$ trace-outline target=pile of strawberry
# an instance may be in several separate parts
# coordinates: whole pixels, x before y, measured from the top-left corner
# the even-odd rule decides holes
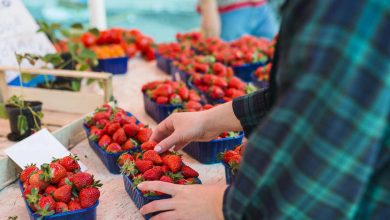
[[[162,43],[157,46],[157,52],[164,57],[167,58],[174,60],[190,57],[194,56],[194,51],[189,48],[191,47],[186,46],[186,45],[173,42],[171,43]]]
[[[127,153],[122,154],[118,159],[118,163],[121,167],[121,172],[132,180],[134,188],[140,183],[144,181],[153,181],[157,180],[177,184],[197,184],[199,183],[198,179],[199,173],[190,167],[184,164],[183,163],[181,155],[175,152],[167,152],[160,154],[153,150],[156,143],[154,142],[147,143],[149,144],[141,146],[142,152],[133,154]],[[161,192],[141,192],[146,196],[164,195]]]
[[[124,110],[118,107],[105,104],[101,107],[96,109],[93,115],[86,118],[85,120],[85,124],[90,130],[89,139],[97,143],[99,147],[100,147],[108,153],[117,153],[130,150],[135,148],[143,143],[148,141],[152,133],[152,130],[142,123],[137,123],[135,116],[128,116]]]
[[[176,40],[180,43],[185,44],[192,45],[196,44],[199,40],[203,39],[203,35],[199,32],[189,32],[185,33],[177,33],[176,36]]]
[[[227,102],[233,99],[238,97],[243,96],[255,90],[255,88],[243,82],[243,81],[236,77],[226,78],[228,77],[222,77],[210,74],[193,74],[191,79],[191,83],[198,89],[202,92],[206,93],[208,96],[214,100],[223,100],[223,102]]]
[[[179,105],[185,103],[200,102],[201,98],[196,92],[196,91],[188,88],[184,82],[179,81],[164,80],[166,81],[153,81],[146,84],[142,86],[142,92],[146,94],[150,98],[158,104],[164,104]]]
[[[270,73],[272,66],[272,64],[270,63],[262,67],[257,68],[255,72],[254,73],[254,74],[259,81],[267,81],[267,82],[269,81]]]
[[[238,171],[242,155],[244,150],[242,145],[239,146],[238,146],[233,150],[229,150],[222,153],[218,155],[218,159],[223,161],[224,163],[228,165],[233,174],[234,174]]]
[[[215,37],[211,37],[209,38],[201,38],[196,42],[192,46],[195,50],[197,53],[205,55],[212,55],[217,51],[218,51],[230,48],[228,43],[223,41],[221,38]]]
[[[19,179],[23,185],[23,196],[33,211],[42,216],[47,216],[64,212],[77,210],[90,207],[96,204],[100,196],[100,192],[98,187],[102,186],[99,181],[95,181],[93,175],[85,172],[80,172],[80,167],[77,161],[77,157],[72,155],[53,160],[50,164],[43,164],[40,169],[33,164],[27,166],[20,174]]]

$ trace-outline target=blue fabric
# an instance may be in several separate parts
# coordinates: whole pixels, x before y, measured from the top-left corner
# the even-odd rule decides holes
[[[236,39],[240,37],[245,34],[248,34],[260,37],[265,37],[271,39],[275,36],[279,28],[279,25],[276,19],[275,13],[273,11],[268,5],[269,4],[265,4],[257,7],[244,7],[236,9],[226,12],[220,14],[221,22],[221,38],[226,41],[231,41]]]

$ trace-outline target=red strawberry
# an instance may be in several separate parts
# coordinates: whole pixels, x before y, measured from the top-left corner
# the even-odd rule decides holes
[[[100,139],[98,143],[99,146],[104,149],[110,144],[111,144],[112,140],[110,136],[106,135],[103,135]]]
[[[162,175],[163,174],[160,166],[156,166],[148,170],[143,173],[143,178],[146,180],[152,181],[155,180],[159,180]]]
[[[81,190],[79,194],[80,203],[82,208],[87,208],[93,206],[98,200],[100,196],[100,191],[95,187],[86,187]]]
[[[55,213],[58,213],[67,212],[69,209],[67,204],[63,202],[56,202],[55,207]]]
[[[182,178],[178,180],[177,179],[176,184],[182,185],[185,185],[186,184],[186,180],[183,178]]]
[[[157,144],[157,142],[153,141],[148,141],[144,142],[141,146],[142,151],[144,151],[153,150],[154,148]]]
[[[134,160],[133,156],[128,153],[125,153],[121,155],[120,156],[118,159],[118,163],[121,167],[122,166],[124,165],[126,161],[134,161]]]
[[[245,86],[245,83],[240,80],[240,79],[236,77],[232,77],[234,78],[231,78],[228,84],[230,88],[234,88],[240,90],[244,90]]]
[[[54,214],[55,204],[55,202],[53,198],[49,195],[47,196],[41,196],[37,204],[37,211],[36,213],[42,216],[46,216]]]
[[[170,183],[174,183],[172,179],[173,178],[168,177],[170,176],[165,176],[165,175],[161,177],[160,180],[161,181]]]
[[[237,152],[230,150],[228,151],[226,151],[223,155],[223,161],[228,164],[230,160],[230,158],[238,154],[237,153]]]
[[[156,99],[156,103],[159,104],[167,104],[169,100],[168,97],[162,96],[158,96]]]
[[[153,166],[153,162],[148,160],[136,160],[135,164],[137,169],[142,173],[143,173],[148,170],[152,168]]]
[[[125,141],[126,143],[127,137],[123,128],[119,128],[113,135],[113,139],[112,137],[113,142],[118,144],[120,145],[124,143]]]
[[[216,75],[221,76],[225,76],[226,74],[226,67],[221,63],[217,62],[213,64],[213,70]]]
[[[180,87],[178,90],[178,93],[182,99],[183,100],[188,100],[189,96],[190,92],[189,94],[189,89],[187,87],[183,86],[184,87]]]
[[[51,194],[58,188],[54,187],[56,186],[50,185],[45,189],[45,194],[49,195],[53,195]]]
[[[108,120],[110,116],[110,113],[108,112],[98,112],[94,114],[92,118],[92,119],[95,123],[103,119]]]
[[[81,190],[82,188],[87,187],[93,184],[94,180],[93,176],[91,174],[84,172],[80,172],[75,174],[71,177],[71,181],[77,190]]]
[[[135,137],[139,130],[139,127],[134,123],[129,123],[131,124],[127,124],[123,126],[123,128],[127,136],[128,137],[133,138],[131,137]]]
[[[39,169],[35,164],[29,164],[29,166],[28,164],[22,172],[21,172],[19,177],[20,181],[24,183],[25,181],[29,179],[32,174],[36,173]]]
[[[214,106],[210,104],[206,104],[203,106],[203,110],[207,110],[213,108]]]
[[[166,160],[166,164],[173,173],[176,173],[181,170],[182,164],[182,160],[180,156],[176,155],[169,155]]]
[[[46,181],[51,181],[51,183],[57,183],[63,178],[67,176],[67,172],[65,168],[57,162],[51,162],[53,163],[41,165],[43,166],[41,168],[44,172],[44,177]]]
[[[72,174],[71,176],[67,175],[67,176],[61,179],[57,185],[57,187],[60,187],[67,184],[65,183],[68,181],[70,181]]]
[[[201,101],[201,97],[193,90],[190,90],[189,96],[188,100],[192,101],[199,102]]]
[[[67,185],[64,185],[55,190],[53,194],[54,199],[58,202],[62,202],[67,203],[71,200],[72,192],[72,188],[71,186],[66,184]]]
[[[148,83],[144,85],[143,85],[141,90],[143,91],[141,92],[146,92],[144,91],[154,89],[160,84],[160,81],[153,81]]]
[[[119,122],[118,122],[110,124],[109,125],[106,132],[110,135],[113,135],[120,127],[121,129],[120,124]]]
[[[163,161],[162,160],[160,156],[156,151],[152,150],[147,150],[143,155],[143,160],[148,160],[152,161],[154,165],[161,165]]]
[[[37,172],[30,176],[28,183],[33,187],[39,188],[41,192],[42,191],[50,184],[44,180],[43,170],[38,170]]]
[[[161,84],[157,86],[155,90],[152,91],[152,97],[157,98],[157,97],[162,96],[167,97],[173,93],[173,89],[171,85],[167,84]]]
[[[143,127],[145,128],[140,129],[136,136],[136,139],[140,142],[142,143],[147,142],[152,134],[152,130],[149,128]]]
[[[78,160],[77,156],[73,155],[69,155],[59,160],[59,162],[68,172],[72,172],[77,171],[81,168],[80,167],[77,161],[79,161]]]
[[[170,171],[168,166],[166,165],[162,165],[161,167],[162,171],[164,174]]]
[[[115,153],[122,152],[122,149],[120,145],[116,143],[111,143],[111,144],[107,146],[106,151],[108,153]]]
[[[228,84],[224,79],[220,77],[216,77],[213,82],[213,85],[218,86],[222,88],[226,88],[228,85]]]
[[[182,173],[185,178],[194,178],[199,176],[199,173],[190,167],[185,165],[183,165],[181,169]]]
[[[28,199],[27,198],[27,196],[32,194],[33,188],[34,190],[34,191],[38,193],[39,192],[39,188],[38,187],[34,187],[30,185],[29,185],[24,189],[23,194],[24,198]]]
[[[136,141],[130,138],[130,139],[125,142],[122,146],[122,150],[125,151],[135,148],[138,144]]]
[[[202,109],[202,105],[198,102],[192,101],[188,101],[188,102],[184,104],[184,108],[187,109],[193,109],[197,111],[201,110]]]
[[[81,205],[78,198],[75,199],[69,202],[68,207],[69,211],[79,210],[82,209]]]
[[[171,95],[169,100],[170,104],[175,105],[180,104],[182,103],[182,99],[181,99],[180,95],[176,94],[173,94]]]
[[[211,86],[209,92],[210,97],[214,99],[220,99],[224,97],[224,95],[225,95],[223,90],[218,86]]]
[[[103,130],[96,127],[97,126],[92,126],[90,130],[90,132],[89,139],[95,141],[99,140],[100,138],[104,133],[104,131]]]

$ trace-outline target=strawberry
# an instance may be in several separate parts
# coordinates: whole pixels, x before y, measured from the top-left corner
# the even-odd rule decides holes
[[[187,109],[193,109],[197,111],[201,110],[202,106],[199,102],[192,101],[188,101],[188,102],[184,104],[184,108]]]
[[[106,151],[108,153],[115,153],[122,152],[122,149],[120,145],[116,143],[111,143],[111,144],[107,146]]]
[[[114,123],[109,124],[109,125],[106,132],[110,135],[113,135],[120,127],[121,129],[120,123],[118,122]]]
[[[174,105],[181,104],[182,102],[182,97],[181,99],[180,95],[176,94],[173,94],[171,95],[169,100],[170,104]]]
[[[152,97],[154,98],[158,98],[156,97],[162,96],[167,97],[173,93],[173,89],[171,85],[167,84],[161,84],[157,86],[155,90],[152,91]]]
[[[185,185],[186,184],[186,180],[183,178],[182,178],[178,180],[174,183],[181,185]]]
[[[178,155],[169,155],[166,160],[166,164],[173,173],[176,173],[181,170],[182,164],[182,160],[180,156]]]
[[[203,106],[203,110],[207,110],[213,108],[214,106],[210,104],[206,104]]]
[[[122,146],[122,150],[125,151],[135,148],[138,144],[136,141],[130,138],[130,139],[127,140]]]
[[[86,187],[81,190],[79,194],[80,203],[82,208],[87,208],[93,206],[98,200],[100,196],[100,191],[95,187]]]
[[[68,181],[70,181],[72,174],[71,176],[67,175],[67,176],[61,179],[57,185],[57,187],[60,187],[67,184],[65,183]]]
[[[215,78],[215,76],[210,74],[204,74],[202,80],[203,84],[208,85],[212,85]]]
[[[42,191],[50,184],[44,180],[43,170],[38,170],[37,172],[30,176],[29,180],[28,181],[31,186],[34,187],[39,188],[41,192]]]
[[[87,187],[93,184],[94,183],[94,179],[92,175],[88,173],[84,172],[80,172],[75,174],[70,178],[70,180],[73,184],[77,190],[81,190],[82,188]]]
[[[56,186],[50,185],[45,189],[45,194],[49,195],[53,195],[51,194],[55,192],[54,191],[58,188],[54,187]]]
[[[123,128],[119,128],[113,135],[112,139],[114,143],[116,143],[120,145],[124,143],[125,141],[126,143],[127,137]]]
[[[148,83],[144,85],[143,85],[141,90],[143,91],[141,92],[145,92],[147,90],[152,90],[156,88],[160,83],[160,81],[153,81]]]
[[[27,195],[30,195],[31,194],[33,189],[37,192],[39,191],[39,188],[38,187],[34,187],[30,185],[27,185],[24,189],[23,193],[23,197],[27,199]]]
[[[111,137],[107,135],[103,135],[100,139],[98,143],[99,146],[104,149],[110,144],[112,143],[112,141]]]
[[[190,167],[185,165],[183,165],[181,171],[182,171],[182,175],[186,178],[194,178],[199,176],[199,173]]]
[[[152,134],[152,130],[150,128],[145,127],[141,129],[140,129],[136,136],[136,139],[140,142],[142,143],[147,142]]]
[[[161,168],[163,173],[166,173],[170,171],[168,166],[166,165],[162,165]]]
[[[189,96],[190,92],[189,94],[189,89],[187,87],[183,86],[179,88],[177,92],[178,92],[178,94],[181,98],[183,100],[188,100]]]
[[[148,160],[136,160],[135,165],[138,170],[142,173],[143,173],[148,170],[152,168],[153,166],[153,162]]]
[[[150,169],[149,169],[143,173],[143,178],[146,180],[152,181],[155,180],[159,180],[162,175],[163,174],[160,166],[156,166],[154,167]]]
[[[224,95],[224,91],[220,88],[222,87],[216,86],[211,86],[209,90],[209,94],[211,98],[215,99],[219,99],[223,98],[225,94]]]
[[[118,159],[118,163],[121,167],[122,166],[124,165],[126,161],[134,161],[134,160],[133,156],[128,153],[125,153],[121,155],[120,156]]]
[[[160,181],[171,183],[174,183],[172,179],[173,178],[171,178],[168,176],[164,176],[166,175],[162,176],[161,175]]]
[[[167,104],[169,100],[168,97],[162,96],[158,96],[156,99],[156,103],[159,104]]]
[[[67,212],[69,209],[67,204],[63,202],[56,202],[55,207],[55,213],[58,213]]]
[[[90,132],[89,139],[95,141],[99,139],[100,139],[100,137],[104,134],[103,130],[98,128],[99,127],[93,126],[90,128]]]
[[[220,77],[216,77],[213,82],[213,85],[218,86],[222,88],[226,88],[228,85],[228,84],[224,79]]]
[[[68,207],[69,211],[79,210],[82,209],[80,202],[78,198],[75,199],[69,202]]]
[[[22,172],[21,172],[19,177],[20,181],[24,183],[25,182],[29,179],[32,174],[36,173],[39,169],[35,164],[29,164],[29,166],[28,164]]]
[[[190,89],[189,96],[188,100],[192,101],[199,102],[201,101],[201,97],[193,90],[191,90]]]
[[[78,159],[76,155],[71,155],[64,157],[59,160],[59,162],[66,170],[66,171],[70,172],[74,172],[80,170],[80,166],[77,161],[78,161]]]
[[[127,124],[123,126],[123,128],[127,137],[131,137],[129,138],[135,137],[139,130],[139,127],[134,123],[129,123],[131,124]]]
[[[42,216],[48,216],[54,214],[55,204],[55,202],[53,198],[49,195],[47,196],[41,196],[37,204],[37,209],[36,213]]]
[[[58,162],[53,162],[49,164],[43,164],[41,167],[42,171],[44,171],[44,177],[47,182],[56,183],[57,183],[63,178],[67,176],[67,172],[65,168]]]
[[[228,151],[226,151],[223,155],[223,161],[228,164],[230,160],[230,158],[238,154],[237,153],[237,152],[230,150]]]
[[[56,201],[59,202],[69,203],[71,199],[72,193],[72,187],[70,186],[71,185],[65,184],[54,191],[53,196]]]
[[[142,151],[144,151],[153,150],[154,148],[157,144],[157,142],[153,141],[148,141],[144,142],[141,146]]]
[[[110,113],[108,112],[97,112],[93,115],[92,119],[95,123],[103,119],[104,119],[108,120],[110,117]]]
[[[143,156],[143,160],[148,160],[152,161],[154,165],[161,165],[163,161],[162,160],[160,156],[156,151],[152,150],[146,150],[148,151],[144,152]]]
[[[231,78],[228,84],[228,85],[230,88],[234,88],[240,90],[244,90],[245,87],[245,83],[240,80],[240,79],[236,77],[232,77],[234,78]]]
[[[215,74],[219,76],[225,76],[226,74],[226,67],[221,63],[217,62],[215,63],[214,63],[212,67]]]

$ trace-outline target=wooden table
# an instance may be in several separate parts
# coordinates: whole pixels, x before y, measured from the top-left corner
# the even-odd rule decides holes
[[[128,220],[143,219],[139,212],[126,192],[123,185],[122,176],[110,174],[97,156],[89,146],[87,140],[84,140],[71,149],[71,152],[77,154],[82,162],[88,167],[88,171],[94,174],[96,178],[101,180],[104,184],[101,190],[101,196],[100,203],[97,210],[98,219],[105,219],[109,220],[114,219]],[[141,121],[149,125],[153,128],[156,124],[145,112],[143,106],[143,100],[141,90],[141,86],[145,83],[154,80],[170,79],[170,77],[157,69],[154,62],[148,63],[141,60],[132,60],[129,65],[129,72],[125,75],[120,75],[114,76],[113,83],[113,90],[115,98],[118,100],[119,106],[129,111],[133,114]],[[17,184],[14,183],[0,191],[0,219],[6,219],[10,216],[18,216],[20,220],[28,219],[28,215]],[[183,153],[185,163],[197,170],[200,174],[200,178],[204,184],[209,184],[214,183],[225,184],[224,169],[221,164],[209,165],[203,165]],[[13,144],[0,139],[0,144],[6,145]],[[73,116],[63,116],[62,120],[71,119]]]

